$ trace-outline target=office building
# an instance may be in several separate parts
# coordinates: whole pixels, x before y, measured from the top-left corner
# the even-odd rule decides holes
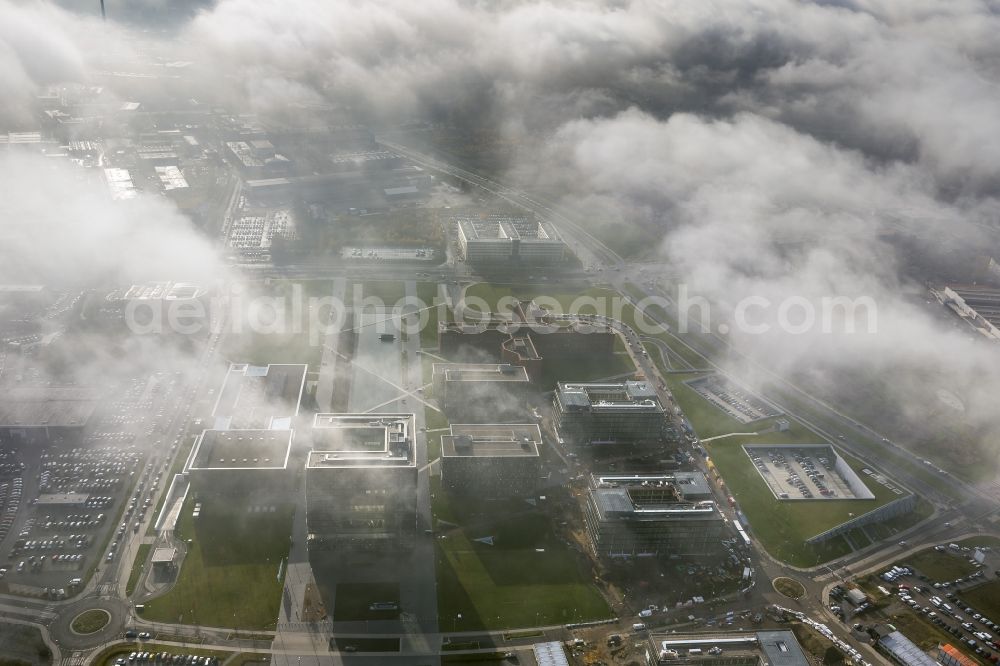
[[[563,262],[566,252],[566,244],[551,224],[535,219],[532,214],[522,214],[491,212],[458,216],[454,220],[462,253],[467,261],[473,264],[491,264],[542,265]]]
[[[452,424],[449,433],[441,437],[441,471],[442,487],[455,494],[487,499],[530,496],[535,489],[540,470],[539,448],[541,444],[541,432],[537,424]]]
[[[723,536],[725,522],[715,503],[710,500],[686,501],[675,485],[661,475],[594,476],[585,499],[585,526],[595,553],[600,557],[623,558],[671,555],[688,556],[705,556],[716,551]]]
[[[397,549],[411,547],[417,522],[417,473],[414,442],[414,414],[334,414],[320,413],[315,416],[312,432],[313,443],[306,467],[307,524],[311,547],[326,549]]]
[[[658,443],[664,438],[667,421],[665,411],[652,384],[645,381],[629,381],[617,383],[558,383],[553,403],[558,414],[560,434],[579,444],[588,445],[626,443]]]
[[[530,383],[525,367],[507,364],[455,363],[434,363],[432,377],[434,396],[439,405],[452,421],[477,422],[491,422],[507,420],[523,415]]]

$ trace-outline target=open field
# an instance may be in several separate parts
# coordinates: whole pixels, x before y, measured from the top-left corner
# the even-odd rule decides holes
[[[512,502],[490,508],[488,513],[471,513],[468,506],[456,507],[450,504],[436,479],[432,479],[435,518],[462,525],[455,528],[443,524],[435,530],[441,533],[436,545],[439,620],[442,631],[463,631],[557,624],[608,617],[610,612],[605,601],[589,581],[589,570],[584,559],[553,535],[548,518],[526,503]],[[494,546],[473,540],[490,536],[494,537]]]
[[[967,555],[961,553],[952,555],[952,551],[938,552],[933,548],[929,548],[906,558],[900,562],[912,567],[918,572],[926,576],[933,582],[951,581],[974,572],[976,568],[967,561]]]
[[[859,474],[875,496],[875,500],[812,501],[782,502],[776,499],[742,449],[743,438],[735,437],[705,445],[726,483],[730,493],[737,499],[740,508],[748,518],[753,533],[773,556],[796,566],[811,566],[848,552],[850,547],[842,537],[816,546],[805,545],[804,540],[895,499],[896,495],[881,485],[870,481],[869,477]],[[780,433],[769,433],[746,440],[758,444],[780,443],[773,440],[779,439],[788,444],[789,437],[800,438],[801,434],[791,431]],[[863,466],[856,460],[840,452],[845,461],[857,472]]]
[[[437,347],[437,329],[439,314],[439,308],[433,307],[427,311],[427,322],[420,332],[420,343],[421,347]],[[425,282],[419,282],[417,285],[417,297],[427,306],[434,305],[434,300],[438,294],[438,287],[437,283]]]
[[[1000,621],[1000,580],[993,580],[961,592],[959,596],[962,601],[994,621]]]
[[[148,620],[253,629],[272,627],[277,620],[283,580],[278,575],[282,561],[287,557],[293,509],[289,506],[279,506],[274,513],[261,514],[227,510],[222,502],[204,502],[201,515],[197,520],[191,517],[194,498],[188,498],[178,522],[178,536],[184,540],[191,539],[176,582],[165,595],[146,602],[143,617]]]

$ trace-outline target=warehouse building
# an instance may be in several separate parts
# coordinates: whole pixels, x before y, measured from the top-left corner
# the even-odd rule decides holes
[[[876,646],[893,661],[902,666],[938,666],[937,661],[931,657],[903,634],[889,625],[881,625],[876,628],[879,637]],[[889,633],[883,633],[881,629],[886,629]]]
[[[507,264],[540,265],[563,262],[566,252],[566,244],[551,224],[538,220],[531,214],[520,215],[512,213],[490,212],[458,216],[454,218],[462,254],[467,261],[474,264]]]
[[[561,434],[579,444],[590,445],[625,443],[660,443],[665,436],[666,413],[653,386],[645,381],[629,381],[617,383],[558,383],[553,402],[559,419],[558,426]]]
[[[450,420],[471,422],[484,421],[501,421],[516,417],[524,412],[530,381],[525,367],[507,364],[457,363],[433,363],[432,376],[434,396]]]
[[[100,395],[96,390],[76,387],[19,387],[0,390],[0,437],[7,439],[47,442],[64,438],[79,436],[93,415],[100,401]]]
[[[720,541],[724,536],[725,522],[715,503],[710,500],[686,501],[675,485],[660,475],[635,475],[626,477],[594,477],[586,495],[584,511],[586,529],[594,552],[600,557],[623,558],[675,555],[696,557],[708,555],[718,550]]]
[[[540,472],[539,450],[541,443],[541,432],[537,424],[452,424],[449,433],[441,437],[441,472],[442,486],[452,493],[488,499],[529,496],[534,492]]]
[[[411,547],[416,528],[417,514],[417,472],[415,455],[413,414],[336,414],[320,413],[315,416],[312,432],[313,444],[306,466],[307,525],[311,546],[326,549],[395,549]]]

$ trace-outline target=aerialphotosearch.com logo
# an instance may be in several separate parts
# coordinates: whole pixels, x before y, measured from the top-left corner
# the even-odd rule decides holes
[[[691,294],[687,285],[679,285],[672,295],[649,295],[634,299],[609,291],[574,296],[539,293],[523,298],[504,296],[491,300],[470,293],[451,303],[442,290],[428,302],[414,295],[391,300],[365,294],[364,284],[357,283],[342,297],[308,295],[300,283],[292,283],[286,294],[252,294],[238,282],[209,296],[174,300],[137,299],[126,302],[123,315],[130,332],[143,335],[170,333],[189,335],[212,333],[304,336],[310,346],[320,346],[332,332],[360,327],[358,312],[381,312],[386,315],[365,323],[380,333],[393,329],[411,336],[438,322],[452,321],[449,331],[474,334],[493,328],[512,331],[529,327],[534,335],[556,333],[571,327],[579,334],[627,328],[641,335],[655,335],[668,329],[679,334],[698,332],[752,336],[779,333],[796,336],[810,334],[876,334],[878,326],[878,306],[872,296],[823,296],[811,298],[791,294],[776,300],[762,295],[747,295],[729,304],[712,303],[707,297]]]

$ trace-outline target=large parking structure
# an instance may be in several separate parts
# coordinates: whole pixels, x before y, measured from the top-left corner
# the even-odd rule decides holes
[[[743,449],[777,500],[869,500],[875,497],[871,491],[832,446],[823,444],[805,444],[801,445],[743,445]]]
[[[690,380],[685,383],[703,398],[740,423],[747,424],[773,417],[779,416],[782,412],[769,402],[732,382],[724,376],[712,374],[708,376]]]

